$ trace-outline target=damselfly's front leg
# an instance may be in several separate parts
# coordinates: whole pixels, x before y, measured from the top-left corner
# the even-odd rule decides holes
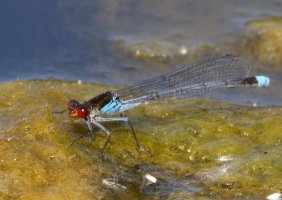
[[[128,122],[128,118],[126,117],[120,117],[108,118],[104,118],[100,116],[96,115],[98,116],[95,116],[91,119],[94,119],[99,122],[108,122],[119,121],[123,121]]]
[[[86,135],[82,135],[73,140],[71,144],[69,145],[71,146],[76,142],[84,137],[86,137],[92,135],[94,133],[94,129],[91,123],[90,119],[87,119],[85,120],[88,127],[89,131]]]

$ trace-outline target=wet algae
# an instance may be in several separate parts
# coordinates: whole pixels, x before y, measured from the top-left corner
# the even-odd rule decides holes
[[[179,199],[225,198],[229,199],[264,198],[271,193],[282,191],[282,173],[281,144],[282,120],[281,107],[250,107],[226,104],[200,99],[171,100],[155,104],[143,105],[127,113],[133,122],[136,130],[139,141],[144,151],[139,154],[127,124],[111,123],[105,125],[113,132],[113,136],[107,149],[105,162],[101,160],[100,150],[106,139],[105,134],[98,130],[95,136],[84,138],[71,148],[69,145],[74,138],[87,132],[85,126],[79,122],[69,119],[66,113],[53,115],[53,111],[64,110],[70,97],[81,101],[86,100],[102,92],[111,89],[103,85],[54,80],[14,81],[0,84],[0,117],[1,121],[0,130],[1,153],[0,160],[0,191],[1,199],[140,199],[162,198]],[[148,184],[144,178],[145,173],[153,174],[158,180],[158,184]]]
[[[247,54],[251,55],[253,57],[261,64],[265,66],[270,66],[274,68],[281,68],[282,56],[281,58],[282,53],[282,49],[281,45],[282,41],[282,17],[278,16],[269,17],[260,19],[256,19],[249,21],[245,23],[246,31],[241,42],[237,41],[240,45],[239,49]]]

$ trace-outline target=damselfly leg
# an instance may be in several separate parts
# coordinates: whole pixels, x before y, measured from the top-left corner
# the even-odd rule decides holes
[[[96,119],[96,121],[101,122],[108,122],[119,121],[123,121],[127,122],[130,127],[132,134],[136,143],[136,144],[138,151],[140,151],[140,147],[139,143],[137,139],[137,137],[134,130],[132,123],[129,121],[127,117],[123,117],[109,118],[103,118],[99,116],[97,116]]]
[[[92,120],[92,123],[99,127],[101,130],[105,131],[108,135],[108,137],[105,144],[103,145],[102,152],[102,156],[104,159],[104,153],[107,145],[111,137],[111,132],[104,127],[104,126],[97,121],[96,120]]]
[[[69,145],[72,146],[76,143],[76,142],[84,137],[87,137],[93,134],[94,133],[94,129],[92,124],[91,124],[90,120],[86,120],[86,123],[88,127],[89,131],[86,135],[82,135],[73,140],[71,144]]]
[[[56,114],[62,114],[68,110],[66,109],[59,111],[54,111],[51,113]]]
[[[141,149],[136,135],[132,124],[131,121],[128,121],[128,123],[131,129],[132,134],[136,143],[137,148],[140,153]]]
[[[128,119],[127,117],[122,117],[108,118],[104,118],[96,115],[96,116],[91,117],[91,119],[87,119],[86,122],[89,129],[89,131],[86,135],[82,135],[76,138],[70,145],[71,146],[76,142],[86,136],[89,136],[93,134],[94,132],[93,125],[95,125],[108,134],[108,137],[105,144],[103,145],[102,154],[103,156],[105,151],[105,150],[109,141],[110,141],[111,136],[111,132],[103,126],[100,122],[107,122],[122,121],[127,122],[130,127],[132,134],[136,143],[136,145],[139,152],[140,150],[140,146],[132,124]]]

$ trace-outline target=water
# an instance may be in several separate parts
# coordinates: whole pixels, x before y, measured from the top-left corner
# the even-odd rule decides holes
[[[0,194],[2,199],[205,199],[264,199],[272,193],[281,192],[282,185],[281,180],[281,102],[282,98],[281,77],[281,37],[282,29],[281,16],[282,2],[277,0],[237,1],[214,0],[210,1],[132,1],[93,1],[47,0],[39,1],[32,0],[28,2],[2,1],[0,7],[0,82],[0,178]],[[142,153],[138,153],[132,136],[128,127],[116,122],[104,124],[114,134],[107,148],[106,160],[102,162],[100,153],[107,136],[97,130],[97,135],[83,139],[70,148],[69,144],[77,137],[88,132],[86,127],[77,121],[70,120],[66,114],[52,115],[53,111],[63,110],[70,98],[83,102],[107,90],[116,90],[125,85],[157,75],[218,52],[234,52],[253,65],[252,74],[264,74],[270,77],[272,82],[269,88],[242,88],[216,93],[203,99],[192,99],[176,100],[141,106],[127,113],[134,126],[141,147],[146,150]],[[148,184],[144,176],[148,173],[157,178],[157,184]],[[47,80],[22,81],[22,79],[47,79]]]
[[[159,1],[140,1],[142,2],[108,0],[103,2],[87,0],[81,2],[62,0],[40,1],[32,0],[27,4],[20,1],[16,2],[2,1],[0,6],[1,20],[0,46],[1,57],[0,68],[1,72],[0,81],[20,79],[42,78],[52,76],[64,79],[79,79],[94,82],[101,82],[109,84],[128,84],[152,75],[158,74],[170,68],[184,63],[180,61],[161,69],[148,64],[141,60],[132,59],[122,54],[112,47],[113,40],[120,39],[129,44],[135,44],[141,42],[151,43],[156,42],[161,44],[165,50],[173,46],[177,49],[183,45],[187,45],[188,50],[201,45],[210,45],[214,48],[224,48],[218,44],[224,42],[227,37],[245,32],[244,23],[250,20],[270,16],[279,15],[282,7],[280,1],[232,1],[225,2],[221,0],[203,1],[163,1],[160,5]]]

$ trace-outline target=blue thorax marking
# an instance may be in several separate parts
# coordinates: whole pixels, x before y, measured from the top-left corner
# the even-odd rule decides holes
[[[123,110],[122,107],[123,107],[123,103],[115,96],[113,96],[113,99],[112,97],[111,101],[101,108],[101,111],[100,109],[101,114],[112,114],[117,113],[121,110]]]

